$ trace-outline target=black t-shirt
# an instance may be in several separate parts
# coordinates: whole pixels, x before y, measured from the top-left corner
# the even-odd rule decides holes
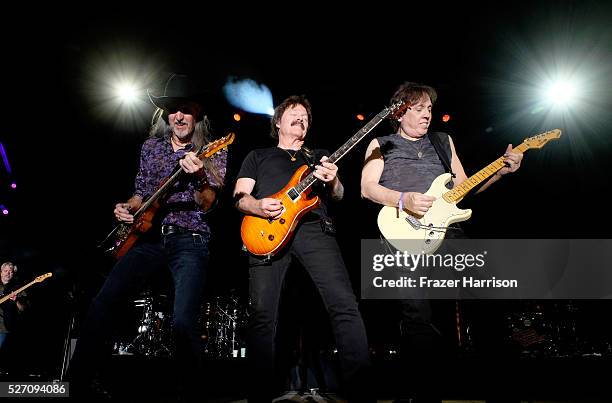
[[[237,176],[239,178],[250,178],[256,181],[254,188],[251,195],[257,199],[268,197],[276,193],[286,186],[292,176],[299,167],[308,164],[302,153],[295,150],[285,150],[278,147],[271,147],[251,151],[246,157]],[[323,188],[321,182],[317,181],[312,186],[312,193],[321,196],[321,206],[310,212],[320,215],[327,215],[327,209],[324,200],[328,194]],[[329,151],[321,149],[315,149],[313,152],[314,156],[311,160],[317,165],[323,156],[329,156]],[[291,161],[291,157],[295,154],[295,161]]]

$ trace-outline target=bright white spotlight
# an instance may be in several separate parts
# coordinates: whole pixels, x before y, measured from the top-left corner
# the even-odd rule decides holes
[[[118,96],[123,103],[127,103],[130,104],[134,102],[137,98],[137,92],[136,88],[132,85],[128,84],[122,84],[117,88],[117,92]]]
[[[224,86],[223,91],[228,101],[234,106],[248,112],[260,114],[266,114],[272,116],[274,113],[273,100],[271,92],[267,86],[263,84],[257,84],[254,80],[250,79],[237,80],[236,78],[230,77]]]
[[[574,103],[578,95],[577,85],[573,82],[569,80],[557,80],[550,85],[546,90],[545,96],[547,101],[548,102],[556,107],[567,107]]]

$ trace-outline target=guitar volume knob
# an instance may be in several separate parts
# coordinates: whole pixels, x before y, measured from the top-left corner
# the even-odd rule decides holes
[[[274,235],[269,235],[268,238],[271,242],[272,241],[274,240]]]

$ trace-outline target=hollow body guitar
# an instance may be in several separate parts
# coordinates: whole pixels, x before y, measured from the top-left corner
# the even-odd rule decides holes
[[[244,246],[250,253],[260,256],[271,256],[280,251],[289,241],[301,217],[318,206],[320,202],[319,196],[310,197],[311,187],[317,180],[306,164],[297,169],[287,184],[279,192],[266,197],[281,200],[283,207],[282,213],[275,219],[268,219],[250,215],[246,215],[243,219],[241,227],[241,235]],[[397,118],[403,114],[407,105],[400,101],[386,108],[379,113],[328,158],[328,162],[335,163],[339,160],[385,118]]]
[[[447,229],[450,224],[468,220],[471,216],[473,210],[457,208],[457,204],[469,191],[504,167],[504,159],[502,156],[451,190],[445,187],[451,180],[451,173],[446,173],[438,176],[425,194],[436,198],[432,206],[424,216],[415,215],[404,211],[399,211],[398,207],[384,206],[378,214],[378,226],[382,235],[394,248],[414,254],[430,254],[435,252],[441,245],[445,237]],[[522,153],[532,148],[541,148],[550,140],[558,139],[561,135],[561,130],[555,129],[526,139],[513,150]]]

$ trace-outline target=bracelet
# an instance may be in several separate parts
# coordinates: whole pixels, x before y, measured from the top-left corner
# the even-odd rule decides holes
[[[400,211],[403,211],[403,196],[404,192],[400,192],[399,200],[398,202],[398,206]]]

